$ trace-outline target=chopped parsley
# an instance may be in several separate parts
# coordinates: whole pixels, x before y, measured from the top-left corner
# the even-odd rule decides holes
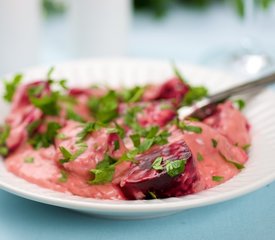
[[[182,121],[181,122],[178,118],[176,121],[176,126],[180,129],[185,131],[192,132],[199,134],[203,133],[202,132],[202,128],[197,126],[192,125],[188,125]]]
[[[127,109],[127,111],[125,115],[124,116],[124,120],[125,124],[134,129],[134,130],[138,130],[142,129],[138,123],[137,120],[137,115],[136,117],[137,113],[139,113],[143,108],[140,106],[134,106],[134,107]]]
[[[72,108],[68,108],[67,111],[67,116],[66,114],[67,119],[69,119],[79,122],[84,122],[84,121],[83,117],[78,114],[75,112],[74,111]]]
[[[115,167],[116,159],[113,158],[106,154],[105,153],[104,159],[97,164],[95,169],[91,169],[90,171],[94,176],[93,180],[90,180],[89,183],[92,184],[102,184],[107,183],[112,181],[115,170]]]
[[[43,122],[40,118],[39,120],[36,120],[31,123],[27,126],[27,131],[29,136],[32,136],[38,128],[42,123]]]
[[[52,79],[52,75],[55,69],[55,67],[53,66],[51,67],[50,67],[47,73],[47,79],[50,80]]]
[[[133,159],[136,155],[144,152],[148,150],[154,145],[163,145],[169,142],[168,141],[167,139],[170,135],[167,130],[159,131],[159,127],[157,126],[153,126],[147,129],[142,129],[136,132],[132,135],[130,137],[135,147],[135,148],[123,154],[123,155],[120,160],[133,160]]]
[[[122,93],[122,98],[124,102],[132,103],[134,102],[138,102],[141,98],[144,92],[144,88],[139,86],[136,86],[136,87],[129,89],[125,89]]]
[[[183,172],[185,168],[186,160],[184,159],[178,159],[180,160],[167,161],[166,164],[166,170],[168,175],[172,177],[173,177],[177,176]]]
[[[114,143],[114,149],[115,151],[119,149],[120,148],[120,144],[119,140],[115,140]]]
[[[167,160],[163,165],[163,157],[157,157],[152,164],[152,168],[155,170],[160,171],[164,169],[164,167],[167,173],[170,177],[174,177],[180,174],[184,171],[185,167],[186,161],[185,159],[171,160]]]
[[[148,193],[151,197],[153,199],[157,199],[157,197],[155,193],[151,191],[148,191]]]
[[[34,163],[34,157],[26,157],[24,160],[25,163]]]
[[[244,100],[242,99],[237,99],[233,101],[234,105],[236,105],[236,107],[240,110],[242,110],[245,106],[246,104]]]
[[[175,73],[175,76],[183,82],[185,83],[187,81],[185,79],[178,69],[175,64],[172,64],[174,75]]]
[[[245,168],[243,164],[236,162],[232,160],[227,159],[224,155],[225,154],[222,154],[219,150],[219,155],[227,162],[233,164],[237,169],[242,170],[244,168]]]
[[[182,106],[187,106],[191,105],[196,101],[200,100],[208,95],[208,91],[205,87],[201,86],[196,86],[198,87],[190,87],[189,91],[185,94],[182,102]]]
[[[152,168],[156,170],[163,170],[162,161],[163,161],[163,157],[157,157],[152,164]]]
[[[65,170],[61,170],[60,174],[62,175],[58,178],[58,181],[62,183],[63,183],[67,182],[68,178],[68,174]]]
[[[100,98],[92,97],[90,98],[88,102],[88,106],[92,114],[96,119],[96,120],[101,122],[104,123],[108,123],[114,119],[118,116],[118,108],[119,100],[117,95],[115,91],[114,90],[110,90],[107,94]]]
[[[197,160],[199,161],[203,161],[204,159],[203,155],[199,152],[197,154]]]
[[[58,131],[61,127],[61,125],[59,123],[55,122],[48,122],[46,131],[43,133],[36,132],[37,127],[39,126],[38,123],[40,122],[36,121],[38,122],[33,123],[33,125],[29,125],[27,128],[29,136],[29,143],[36,149],[42,148],[40,147],[46,148],[53,144],[54,142],[54,140],[58,133]]]
[[[89,134],[95,131],[101,129],[99,128],[103,127],[103,124],[96,122],[88,122],[84,124],[83,127],[82,131],[81,131],[77,134],[78,140],[78,142],[82,142]]]
[[[10,127],[8,125],[4,125],[0,130],[0,155],[5,156],[7,156],[9,151],[8,147],[6,145],[6,140],[8,139],[10,132]]]
[[[224,177],[222,176],[212,176],[212,180],[218,182],[223,181]]]
[[[134,147],[138,148],[140,146],[141,140],[140,141],[141,136],[138,134],[132,134],[134,135],[130,135],[130,137],[133,143]]]
[[[12,81],[9,82],[5,81],[4,82],[5,91],[4,96],[3,96],[6,101],[11,102],[13,98],[14,94],[15,93],[17,88],[20,84],[22,80],[23,76],[22,74],[17,74],[13,77]]]
[[[109,133],[115,133],[119,135],[122,139],[125,137],[125,132],[124,128],[120,126],[120,125],[115,122],[115,127],[113,128],[108,128],[107,131]]]
[[[59,147],[60,150],[63,156],[63,158],[59,160],[60,163],[64,163],[68,162],[73,161],[77,158],[83,153],[87,150],[87,144],[83,143],[79,143],[76,145],[78,149],[73,153],[72,153],[64,147],[63,146]]]
[[[216,148],[218,144],[218,141],[215,139],[211,139],[212,144],[213,148]]]
[[[32,104],[36,107],[40,109],[45,115],[49,115],[54,116],[58,115],[60,108],[58,105],[59,92],[55,92],[52,92],[48,95],[37,97],[36,96],[29,93],[29,99]]]
[[[242,148],[244,151],[248,151],[251,146],[251,144],[246,144],[242,146]]]

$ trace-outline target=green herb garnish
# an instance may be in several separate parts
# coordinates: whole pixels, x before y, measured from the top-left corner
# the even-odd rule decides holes
[[[168,175],[172,177],[174,177],[180,174],[184,171],[185,167],[186,161],[185,159],[181,159],[179,160],[167,161],[166,166],[166,170]]]
[[[58,115],[60,107],[58,105],[59,92],[52,92],[48,95],[46,95],[41,97],[37,97],[31,94],[29,94],[29,98],[31,103],[36,107],[40,109],[45,115],[49,115],[54,116]]]
[[[7,156],[9,152],[9,150],[7,146],[6,147],[6,142],[9,136],[10,132],[10,126],[6,125],[4,125],[4,126],[0,128],[0,155],[5,156]]]
[[[163,157],[157,157],[152,164],[152,168],[156,170],[163,170],[162,161],[163,161]]]
[[[245,107],[246,104],[244,100],[242,99],[238,99],[234,100],[234,102],[240,111],[241,110]]]
[[[108,128],[107,131],[109,133],[117,133],[120,137],[121,138],[123,139],[125,136],[125,132],[124,128],[120,126],[120,125],[115,122],[115,127],[113,128]]]
[[[129,103],[138,102],[140,100],[144,92],[144,88],[142,87],[136,86],[136,87],[129,89],[125,89],[122,93],[123,102],[124,101]]]
[[[197,154],[197,160],[199,161],[203,161],[204,159],[203,155],[199,152]]]
[[[148,191],[148,193],[152,198],[153,199],[157,199],[157,197],[155,193],[151,191]]]
[[[114,149],[115,151],[119,149],[120,148],[120,144],[119,140],[115,140],[114,143]]]
[[[182,74],[181,73],[178,69],[175,64],[172,64],[173,71],[176,77],[182,81],[182,82],[186,83],[186,81]]]
[[[67,111],[67,119],[69,119],[79,122],[84,122],[84,121],[83,117],[78,114],[77,113],[72,110],[74,109],[68,108]]]
[[[58,180],[59,182],[63,183],[67,182],[68,178],[68,173],[66,171],[62,170],[60,172],[61,175]]]
[[[134,147],[138,148],[140,146],[141,140],[140,141],[141,136],[138,134],[132,134],[134,135],[130,135],[130,137],[133,143]]]
[[[244,168],[246,167],[242,164],[237,162],[236,162],[232,160],[227,159],[219,150],[219,155],[227,162],[233,164],[236,168],[240,170]]]
[[[242,146],[242,148],[244,151],[248,151],[251,146],[251,144],[246,144]]]
[[[50,80],[52,79],[52,75],[55,69],[55,67],[53,66],[51,67],[50,67],[47,73],[47,79]]]
[[[107,183],[112,181],[115,170],[115,167],[116,159],[113,158],[106,154],[103,160],[97,164],[95,169],[91,169],[90,171],[93,175],[94,173],[94,179],[89,181],[90,184],[102,184]]]
[[[77,134],[78,140],[78,142],[82,142],[89,134],[97,130],[102,129],[100,128],[104,126],[104,125],[98,122],[88,122],[83,125],[83,127],[82,131],[81,131]]]
[[[205,87],[201,86],[196,86],[198,87],[190,87],[189,91],[185,94],[182,102],[182,106],[187,106],[191,105],[196,101],[200,100],[208,95],[208,91]]]
[[[45,132],[43,133],[36,133],[35,130],[37,129],[39,121],[38,123],[38,120],[35,124],[31,125],[30,124],[27,128],[29,136],[29,143],[36,149],[38,149],[42,147],[46,148],[53,144],[54,140],[57,135],[58,131],[61,127],[61,126],[59,123],[55,122],[50,122],[47,124],[47,128]]]
[[[96,120],[101,122],[104,123],[108,123],[114,119],[118,116],[118,106],[119,100],[117,95],[115,91],[111,90],[106,94],[106,95],[100,98],[91,97],[88,102],[88,106],[92,114],[96,119]]]
[[[4,96],[3,96],[6,101],[11,102],[18,86],[19,86],[22,80],[23,76],[22,74],[18,74],[13,77],[12,81],[8,82],[6,81],[4,81],[5,92]]]
[[[222,176],[212,176],[212,180],[218,182],[223,181],[224,177]]]
[[[87,144],[85,143],[79,143],[76,145],[78,149],[73,153],[72,153],[64,147],[63,146],[59,147],[60,150],[63,156],[63,158],[59,160],[61,162],[59,163],[64,163],[68,162],[73,161],[77,158],[83,153],[87,150]]]
[[[212,144],[213,148],[216,148],[218,144],[218,141],[215,139],[211,139]]]
[[[33,163],[34,161],[34,157],[26,157],[24,160],[25,163]]]
[[[176,121],[176,126],[180,129],[185,131],[192,132],[199,134],[202,133],[202,128],[200,127],[195,126],[191,125],[186,125],[182,120],[181,122],[178,118]]]

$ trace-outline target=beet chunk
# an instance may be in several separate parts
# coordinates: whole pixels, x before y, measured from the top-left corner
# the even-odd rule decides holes
[[[159,100],[164,99],[168,100],[169,99],[173,100],[173,104],[177,107],[179,105],[183,98],[185,94],[189,91],[190,87],[186,83],[182,82],[179,78],[175,77],[165,82],[165,83],[159,86],[153,85],[147,88],[143,96],[143,100],[146,101]]]
[[[197,179],[197,175],[191,151],[183,140],[179,141],[162,146],[155,147],[143,154],[138,156],[136,159],[138,163],[131,166],[128,173],[121,181],[121,187],[123,192],[128,199],[143,199],[150,196],[150,192],[155,194],[157,198],[175,197],[193,193],[193,184]],[[167,162],[182,159],[186,160],[184,171],[179,175],[172,177],[168,174],[165,167],[161,170],[156,170],[151,167],[157,157],[162,157],[162,164],[164,167]]]

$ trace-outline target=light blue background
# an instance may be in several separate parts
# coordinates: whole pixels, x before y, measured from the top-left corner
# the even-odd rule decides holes
[[[226,202],[206,207],[188,210],[172,216],[157,219],[137,221],[124,221],[100,219],[57,207],[50,206],[23,199],[0,190],[0,240],[19,240],[80,239],[117,239],[121,240],[150,239],[168,240],[179,239],[197,240],[201,239],[220,240],[247,239],[251,240],[264,239],[270,240],[275,239],[275,183],[272,184],[246,196]],[[208,64],[207,57],[220,49],[226,50],[237,44],[242,31],[238,21],[228,9],[224,12],[217,6],[203,13],[194,13],[176,10],[172,13],[162,22],[154,22],[148,17],[142,15],[134,19],[132,31],[130,37],[129,56],[137,56],[171,58],[195,63]],[[65,53],[66,49],[62,47],[62,35],[58,35],[63,25],[62,21],[55,23],[50,23],[46,31],[46,49],[43,62],[52,64],[53,62],[63,60],[68,57]],[[264,46],[274,50],[274,40],[275,36],[274,21],[267,21],[261,29],[264,33]],[[56,24],[53,29],[50,24]],[[271,54],[275,52],[270,50]]]

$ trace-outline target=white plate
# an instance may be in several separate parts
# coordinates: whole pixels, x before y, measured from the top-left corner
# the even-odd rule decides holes
[[[53,191],[39,187],[15,176],[7,171],[2,161],[0,161],[0,187],[7,191],[31,200],[93,214],[115,218],[143,218],[166,215],[176,212],[191,208],[199,207],[225,201],[240,196],[264,186],[275,179],[275,163],[274,159],[275,147],[275,109],[274,105],[275,99],[275,94],[269,90],[265,90],[249,100],[245,110],[245,114],[251,123],[252,129],[252,147],[250,153],[250,157],[245,169],[238,175],[229,181],[214,188],[195,194],[183,197],[158,200],[118,201],[110,200],[98,200],[79,197]],[[165,80],[172,75],[171,65],[167,62],[123,59],[117,60],[89,60],[73,62],[57,65],[54,73],[54,77],[64,77],[70,80],[70,85],[84,86],[93,83],[107,84],[111,86],[142,84],[147,83],[158,83]],[[237,80],[223,73],[193,66],[178,64],[179,68],[189,81],[194,84],[204,84],[213,92],[218,91],[229,86],[237,83]],[[27,81],[36,78],[43,78],[49,68],[37,68],[26,71],[25,75]],[[0,105],[2,113],[0,121],[3,121],[4,117],[8,111],[8,106],[0,99]]]

